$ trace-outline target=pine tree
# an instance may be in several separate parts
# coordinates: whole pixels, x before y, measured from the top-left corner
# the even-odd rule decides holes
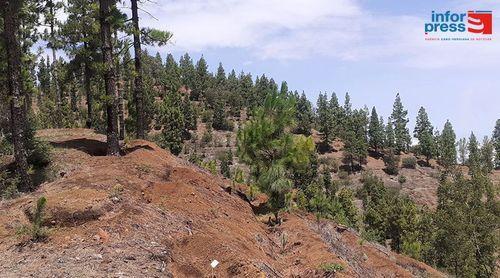
[[[133,32],[133,39],[135,67],[134,94],[134,100],[136,107],[136,134],[137,138],[141,139],[145,139],[146,135],[145,117],[144,106],[144,91],[142,65],[142,57],[141,40],[139,24],[138,9],[137,0],[131,0],[132,19],[134,31]]]
[[[385,136],[384,145],[386,148],[393,149],[395,146],[395,138],[393,126],[391,117],[389,117],[388,120],[387,124],[385,127]]]
[[[179,65],[181,73],[181,83],[183,86],[187,86],[188,88],[193,89],[195,80],[195,68],[192,60],[188,53],[186,53],[180,58]]]
[[[494,149],[493,142],[487,137],[489,136],[485,136],[482,143],[481,150],[480,148],[481,160],[482,168],[485,174],[487,174],[491,172],[494,168]]]
[[[332,126],[332,132],[334,135],[334,137],[341,137],[342,133],[342,129],[343,113],[343,109],[339,104],[339,102],[337,96],[335,92],[333,92],[330,98],[329,103],[329,107],[332,114],[332,118],[331,122]]]
[[[286,81],[283,81],[280,87],[280,93],[285,95],[288,94],[289,91],[288,86]]]
[[[44,9],[44,23],[49,26],[50,33],[43,36],[47,42],[48,40],[47,47],[51,49],[52,53],[52,64],[50,68],[53,91],[56,98],[56,112],[58,116],[57,126],[60,127],[61,125],[60,119],[62,115],[61,108],[63,95],[58,76],[58,60],[56,54],[56,52],[59,47],[59,43],[57,40],[58,35],[56,29],[59,24],[57,20],[56,14],[58,10],[62,8],[62,3],[58,1],[50,0],[46,0]]]
[[[433,157],[435,146],[433,134],[433,127],[430,122],[426,110],[422,107],[420,107],[417,117],[416,124],[414,131],[414,137],[418,139],[419,141],[418,149],[418,153],[426,157],[427,163]]]
[[[111,25],[112,16],[111,12],[115,5],[115,0],[99,0],[100,8],[100,27],[103,61],[105,66],[104,75],[106,98],[107,131],[107,151],[108,155],[119,155],[120,147],[119,149],[118,130],[118,117],[117,113],[118,107],[114,64]]]
[[[230,128],[225,111],[225,106],[223,101],[221,98],[217,98],[214,108],[212,127],[217,130],[229,130]]]
[[[393,111],[391,115],[394,130],[395,146],[395,151],[399,153],[408,151],[410,145],[411,139],[407,126],[408,120],[407,116],[408,112],[404,109],[399,93],[397,93],[395,101],[393,107]]]
[[[231,110],[231,114],[236,117],[240,117],[240,112],[242,108],[244,103],[244,99],[241,91],[239,85],[239,81],[235,71],[234,72],[234,68],[229,74],[227,80],[226,85],[227,83],[227,89],[229,93],[228,100],[228,105],[230,106]]]
[[[293,173],[299,172],[310,167],[315,148],[311,137],[306,137],[302,135],[293,135],[284,131],[292,126],[295,112],[294,97],[283,95],[275,91],[267,96],[262,107],[256,109],[253,116],[238,133],[238,154],[241,160],[251,166],[252,178],[262,191],[269,196],[269,204],[279,223],[278,211],[287,205],[286,198],[293,186]]]
[[[496,122],[496,124],[493,132],[492,139],[495,150],[496,155],[495,158],[495,166],[496,168],[500,168],[500,120],[499,118]]]
[[[314,121],[314,115],[312,110],[312,106],[306,96],[304,91],[301,96],[297,98],[296,105],[296,124],[295,133],[300,134],[307,136],[311,135],[311,131]]]
[[[370,121],[368,130],[369,134],[369,143],[370,147],[374,149],[377,153],[381,147],[382,148],[383,148],[384,140],[384,130],[383,123],[380,122],[377,112],[375,107],[373,107],[371,113]]]
[[[185,127],[186,130],[196,130],[197,128],[197,117],[196,112],[191,102],[188,97],[184,97],[182,106],[183,108],[183,112]]]
[[[468,159],[469,173],[472,175],[479,173],[479,171],[481,167],[481,156],[478,142],[473,132],[471,132],[471,134],[469,138],[468,149],[469,156]]]
[[[29,191],[33,189],[33,185],[30,177],[28,173],[28,158],[26,137],[28,124],[27,119],[26,103],[27,99],[26,92],[23,88],[21,56],[22,56],[19,33],[20,25],[19,13],[25,1],[18,1],[4,0],[1,5],[3,20],[3,35],[5,40],[5,44],[7,63],[7,84],[10,102],[10,118],[16,168],[16,172],[19,178],[19,189],[22,191]]]
[[[219,64],[215,78],[215,82],[216,82],[215,86],[220,90],[222,90],[226,89],[226,76],[225,71],[221,62]]]
[[[458,158],[461,165],[465,165],[467,160],[467,153],[468,155],[467,148],[467,139],[465,138],[461,138],[458,142]]]
[[[324,148],[329,149],[329,145],[333,138],[332,123],[332,113],[328,102],[326,93],[324,94],[320,93],[317,102],[317,120],[318,130],[321,134],[322,144]]]
[[[347,126],[345,127],[344,138],[344,158],[349,164],[351,171],[354,170],[353,166],[353,162],[357,161],[360,166],[366,160],[368,145],[367,135],[368,115],[366,111],[360,109],[352,111],[349,117]]]
[[[192,100],[198,100],[202,97],[204,97],[209,86],[210,76],[209,72],[208,71],[208,66],[203,56],[202,55],[196,65],[194,82],[192,90],[191,95]]]
[[[457,157],[456,142],[456,136],[451,123],[447,121],[444,126],[440,139],[439,150],[440,148],[440,156],[439,160],[442,165],[447,168],[451,166],[456,164]]]
[[[164,81],[167,92],[174,92],[178,91],[181,85],[181,73],[179,67],[172,54],[168,53],[166,60],[165,69],[165,81]]]
[[[182,151],[183,143],[183,135],[185,131],[185,122],[184,116],[182,112],[182,101],[181,96],[179,92],[172,92],[167,94],[162,103],[160,107],[160,122],[163,127],[160,142],[160,146],[163,148],[169,149],[172,154],[177,155]]]

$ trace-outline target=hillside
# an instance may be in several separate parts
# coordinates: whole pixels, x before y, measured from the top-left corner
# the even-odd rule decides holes
[[[0,202],[0,252],[3,256],[0,271],[4,277],[23,276],[51,277],[55,276],[130,277],[208,277],[212,274],[209,263],[216,258],[220,263],[213,273],[217,277],[321,277],[329,275],[319,268],[321,264],[341,264],[345,269],[337,273],[339,277],[439,277],[444,275],[424,264],[393,252],[382,246],[361,240],[357,233],[328,221],[318,224],[312,215],[297,213],[284,214],[284,223],[278,227],[270,227],[259,219],[266,217],[255,215],[251,206],[239,192],[245,188],[238,186],[236,190],[229,190],[232,182],[212,175],[196,166],[174,156],[150,142],[138,140],[127,143],[122,157],[106,157],[104,137],[85,129],[39,130],[39,136],[50,142],[54,148],[54,161],[51,167],[58,178],[51,182],[42,184],[37,191],[13,200]],[[41,195],[47,198],[46,225],[50,226],[49,238],[43,242],[32,243],[16,235],[17,229],[27,221],[24,210],[32,208]]]

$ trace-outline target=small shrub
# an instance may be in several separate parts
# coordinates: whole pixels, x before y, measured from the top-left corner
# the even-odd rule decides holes
[[[207,170],[212,174],[214,175],[217,174],[217,166],[215,160],[209,160],[211,161],[203,162],[202,161],[201,166]]]
[[[25,210],[25,214],[29,221],[31,225],[25,225],[21,227],[18,231],[18,235],[26,235],[30,236],[31,240],[36,241],[42,240],[47,237],[48,233],[48,229],[45,227],[43,225],[45,215],[46,197],[42,197],[38,199],[34,212],[28,209]]]
[[[202,138],[201,140],[203,145],[207,145],[212,142],[213,138],[213,131],[210,125],[209,127],[207,123],[207,128],[205,132],[203,133]]]
[[[206,109],[208,110],[204,110],[201,114],[201,119],[203,123],[209,123],[210,121],[210,126],[213,118],[213,114],[212,110]]]
[[[340,264],[334,263],[324,263],[319,266],[320,270],[321,270],[329,274],[339,272],[344,270],[344,266]]]
[[[253,201],[260,192],[258,186],[254,184],[251,184],[248,188],[247,192],[247,196],[249,200]]]
[[[398,181],[400,184],[400,185],[404,184],[407,180],[407,178],[403,175],[399,175],[398,180]]]
[[[403,168],[414,169],[416,168],[417,160],[415,157],[407,157],[402,160],[402,166]]]
[[[338,173],[338,177],[343,180],[347,179],[349,175],[347,171],[341,170]]]
[[[122,196],[124,189],[122,185],[118,184],[114,185],[109,194],[109,196],[108,196],[113,203],[116,203],[122,200]]]
[[[41,168],[47,166],[51,161],[51,149],[50,145],[46,142],[42,141],[37,138],[35,138],[30,142],[31,146],[29,146],[29,150],[28,163],[32,165],[36,168]]]
[[[328,157],[322,156],[324,157],[319,158],[319,164],[325,165],[325,166],[333,172],[336,173],[339,171],[340,164],[338,160],[336,158]]]
[[[391,151],[386,155],[385,155],[383,159],[386,166],[386,168],[384,169],[387,174],[392,175],[396,175],[399,173],[399,169],[398,166],[400,158],[399,156],[394,154],[395,153]]]
[[[284,253],[286,249],[286,247],[288,243],[288,235],[284,232],[282,233],[281,233],[280,237],[281,249],[281,253]]]
[[[19,194],[18,187],[17,189],[18,183],[18,179],[14,177],[15,178],[11,177],[8,176],[9,172],[1,172],[0,175],[0,185],[1,195],[2,199],[11,199],[17,197]]]
[[[245,179],[244,178],[244,174],[242,169],[238,168],[237,168],[233,170],[235,171],[234,172],[232,176],[233,176],[233,180],[237,183],[244,183]]]

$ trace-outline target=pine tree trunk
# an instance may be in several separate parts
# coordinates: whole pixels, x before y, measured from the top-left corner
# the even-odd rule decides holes
[[[107,127],[107,154],[119,156],[118,124],[117,111],[118,98],[115,81],[115,75],[112,40],[111,24],[109,20],[111,16],[111,7],[115,5],[115,0],[100,0],[100,12],[101,38],[103,58],[103,63],[105,67],[104,74],[106,97]]]
[[[84,65],[84,87],[86,95],[87,113],[86,127],[89,128],[93,127],[92,126],[93,120],[93,101],[91,89],[91,71],[89,63],[89,61],[86,61]]]
[[[118,103],[118,110],[119,132],[119,139],[124,141],[125,135],[124,109],[123,88],[124,87],[123,80],[121,72],[120,58],[118,57],[117,56],[116,63],[116,71],[117,81]],[[118,37],[117,30],[115,30],[115,40],[118,45]],[[116,55],[119,56],[119,54]]]
[[[14,152],[16,167],[16,171],[19,177],[19,189],[22,191],[29,191],[34,188],[28,173],[28,168],[26,143],[26,129],[27,125],[26,110],[26,92],[22,89],[21,70],[21,56],[19,32],[19,21],[18,14],[23,1],[17,0],[5,0],[1,2],[3,8],[5,45],[7,54],[7,69],[8,89],[10,97],[11,121],[11,125],[12,139],[14,147]]]
[[[144,95],[142,75],[142,70],[141,55],[142,55],[140,34],[139,23],[138,11],[137,0],[131,0],[132,12],[132,18],[134,30],[133,40],[135,60],[135,69],[134,96],[134,100],[136,104],[136,129],[137,137],[141,139],[145,139],[145,126],[144,103]]]
[[[56,107],[58,115],[57,119],[58,123],[57,123],[59,128],[61,124],[62,110],[61,108],[62,104],[62,91],[59,85],[59,83],[56,66],[57,58],[56,53],[55,40],[55,34],[54,30],[55,26],[55,16],[54,5],[53,1],[49,1],[47,5],[49,6],[51,16],[52,16],[50,23],[50,47],[52,51],[52,61],[51,70],[56,98]]]

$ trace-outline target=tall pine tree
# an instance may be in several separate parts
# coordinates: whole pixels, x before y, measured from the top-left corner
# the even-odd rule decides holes
[[[393,111],[391,115],[394,130],[395,146],[395,150],[397,153],[404,152],[408,151],[411,141],[411,139],[407,125],[408,121],[409,121],[407,117],[408,112],[404,108],[399,93],[396,96],[395,101],[393,105]]]
[[[383,148],[384,140],[384,130],[383,123],[381,123],[375,107],[373,107],[371,113],[371,114],[368,131],[369,135],[369,143],[370,147],[374,149],[378,153],[379,149]]]
[[[442,165],[447,168],[451,166],[456,164],[457,153],[456,146],[456,136],[451,123],[447,121],[444,126],[442,133],[440,136],[440,141],[439,146],[440,152],[440,156],[439,160]]]
[[[418,153],[426,157],[427,163],[431,159],[434,153],[435,146],[433,134],[433,127],[429,120],[426,110],[422,107],[420,107],[417,117],[416,124],[414,131],[414,136],[419,140],[418,149]]]

